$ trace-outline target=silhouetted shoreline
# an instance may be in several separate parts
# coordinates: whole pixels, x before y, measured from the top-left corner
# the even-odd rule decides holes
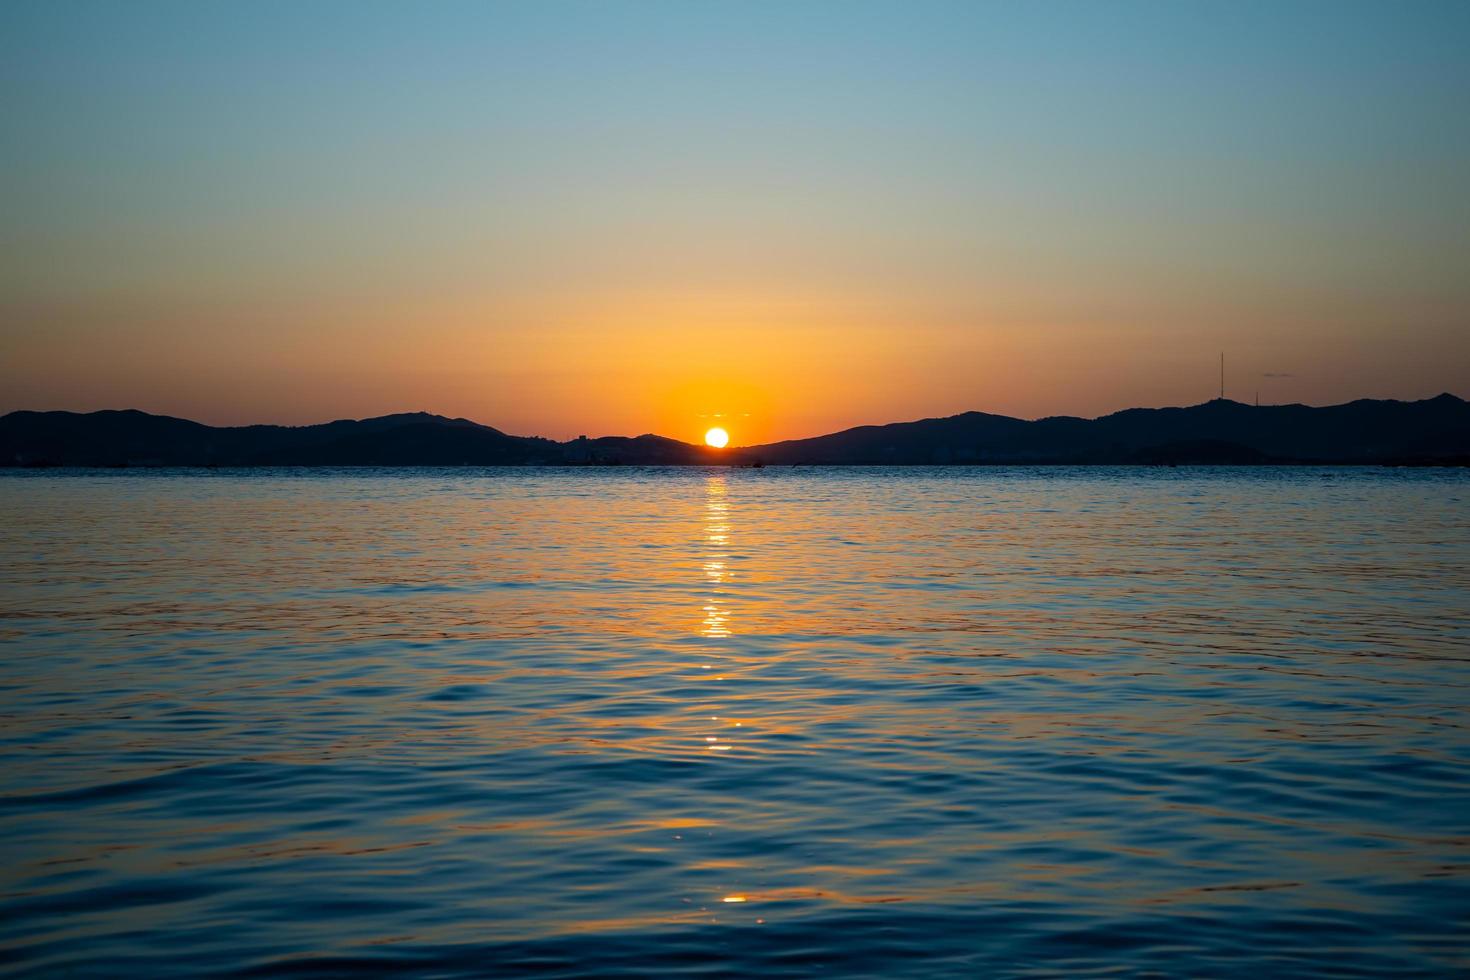
[[[1336,406],[1253,406],[1222,399],[1184,408],[1130,409],[1095,419],[1053,417],[1031,421],[977,412],[936,419],[858,427],[813,438],[719,450],[658,436],[581,438],[564,442],[512,435],[473,421],[416,413],[297,427],[263,425],[220,427],[132,410],[85,413],[16,411],[0,418],[0,468],[80,467],[432,466],[803,465],[1225,465],[1229,466],[1332,465],[1470,466],[1470,403],[1448,393],[1422,401],[1360,400]]]

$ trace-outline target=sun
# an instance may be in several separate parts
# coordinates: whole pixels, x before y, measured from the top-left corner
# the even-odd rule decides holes
[[[714,427],[709,429],[705,434],[705,441],[708,446],[715,448],[723,448],[728,444],[729,436],[725,429],[718,427]]]

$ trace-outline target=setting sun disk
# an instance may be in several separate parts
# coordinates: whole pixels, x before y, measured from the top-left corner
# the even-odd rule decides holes
[[[705,434],[705,441],[708,446],[715,448],[723,448],[728,444],[729,436],[725,429],[717,427],[708,430]]]

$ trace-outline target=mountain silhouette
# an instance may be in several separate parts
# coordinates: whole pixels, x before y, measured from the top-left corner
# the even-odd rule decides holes
[[[0,466],[209,466],[628,465],[773,464],[846,465],[941,464],[1199,464],[1248,465],[1273,463],[1456,464],[1470,463],[1470,403],[1447,393],[1423,401],[1365,400],[1319,408],[1302,405],[1252,406],[1222,399],[1184,408],[1130,409],[1095,419],[1052,417],[1031,421],[977,412],[919,421],[857,427],[824,436],[718,451],[659,436],[583,438],[566,442],[512,435],[465,419],[413,413],[295,427],[266,425],[219,427],[131,410],[86,413],[17,411],[0,418]]]
[[[749,448],[745,451],[772,463],[904,464],[933,463],[1161,463],[1224,464],[1279,462],[1324,462],[1357,463],[1450,461],[1470,455],[1470,404],[1448,393],[1424,401],[1360,400],[1341,405],[1317,408],[1302,405],[1256,406],[1220,399],[1185,408],[1129,409],[1095,419],[1053,417],[1032,421],[974,412],[949,417],[878,426],[864,426],[829,435]]]

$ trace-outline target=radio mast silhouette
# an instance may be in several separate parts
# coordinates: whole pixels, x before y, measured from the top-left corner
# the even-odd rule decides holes
[[[1219,399],[1224,401],[1225,395],[1225,375],[1224,360],[1225,356],[1222,350],[1220,357],[1220,386]]]

